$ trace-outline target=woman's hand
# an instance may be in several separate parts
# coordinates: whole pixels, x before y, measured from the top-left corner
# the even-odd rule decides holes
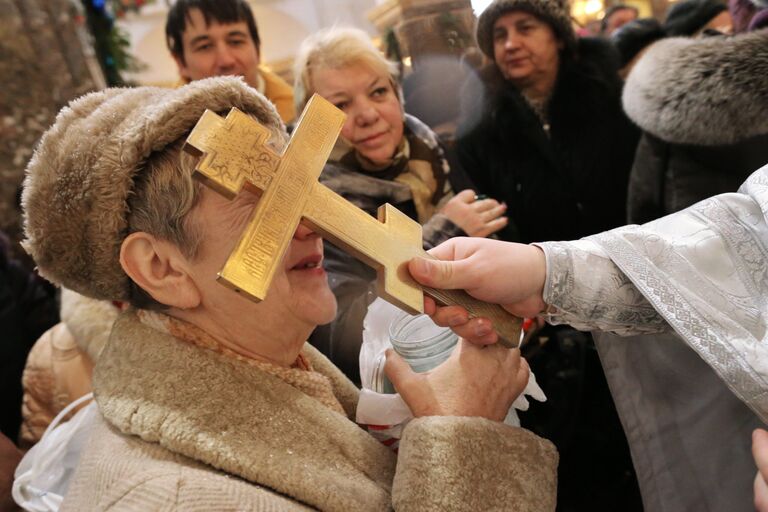
[[[503,421],[512,403],[524,390],[529,378],[529,368],[517,349],[510,350],[499,345],[482,347],[460,340],[449,359],[436,368],[426,373],[415,373],[397,353],[390,349],[387,353],[385,372],[415,417],[430,416],[463,416],[482,417],[497,421]]]
[[[451,198],[443,207],[440,213],[445,215],[468,235],[474,237],[485,237],[498,231],[507,225],[508,219],[504,214],[507,208],[506,204],[500,203],[493,199],[481,199],[475,200],[476,196],[474,191],[466,189]]]
[[[459,237],[448,240],[428,252],[438,260],[416,258],[409,263],[409,271],[416,281],[430,287],[442,289],[463,289],[475,298],[491,303],[499,304],[512,313],[521,317],[533,317],[547,308],[542,296],[546,273],[546,261],[543,251],[536,246],[504,242],[489,239]],[[436,307],[434,301],[425,297],[425,311],[438,325],[450,327],[460,336],[476,344],[495,343],[498,338],[489,320],[484,318],[469,319],[468,312],[459,306]]]

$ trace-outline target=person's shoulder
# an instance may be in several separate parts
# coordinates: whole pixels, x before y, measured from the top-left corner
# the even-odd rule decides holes
[[[259,70],[265,84],[265,94],[268,98],[273,97],[279,98],[284,97],[288,97],[293,98],[293,89],[291,85],[276,73],[260,65]]]
[[[577,42],[575,53],[575,62],[578,67],[588,67],[591,73],[598,72],[612,79],[618,79],[618,72],[620,65],[620,55],[615,45],[607,39],[598,37],[581,37]]]
[[[259,71],[264,83],[264,94],[275,106],[283,122],[288,123],[292,121],[296,118],[296,109],[295,109],[293,88],[285,80],[275,73],[265,68],[260,66]]]

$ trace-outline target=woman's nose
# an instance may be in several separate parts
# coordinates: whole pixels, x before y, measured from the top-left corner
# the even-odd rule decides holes
[[[516,35],[512,34],[509,34],[506,39],[504,45],[505,49],[507,49],[511,50],[517,48],[519,45],[519,39]]]
[[[294,238],[301,241],[307,240],[319,237],[319,234],[318,234],[310,228],[300,223],[294,235]]]
[[[356,123],[360,126],[367,126],[374,123],[378,120],[379,115],[374,105],[370,104],[365,104],[360,107],[355,113],[355,119]]]

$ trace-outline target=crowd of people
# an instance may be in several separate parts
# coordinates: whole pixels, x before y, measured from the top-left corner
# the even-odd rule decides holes
[[[176,88],[107,88],[72,100],[41,139],[28,165],[20,203],[24,213],[25,247],[37,266],[32,274],[13,261],[0,237],[0,318],[6,327],[0,478],[0,509],[13,510],[30,492],[13,484],[16,465],[69,403],[91,392],[97,411],[73,475],[69,475],[60,510],[616,510],[768,510],[768,442],[759,428],[768,420],[766,332],[768,321],[768,7],[763,0],[677,0],[661,23],[624,4],[606,10],[598,37],[583,37],[561,0],[495,0],[478,16],[476,36],[483,63],[449,66],[461,79],[453,98],[433,98],[456,106],[453,121],[418,119],[429,94],[410,106],[399,66],[385,58],[365,31],[337,27],[321,30],[304,40],[295,59],[293,87],[261,65],[258,25],[245,0],[175,0],[167,15],[166,40],[180,77]],[[319,181],[372,216],[386,202],[422,225],[423,246],[442,261],[411,261],[413,278],[436,288],[459,288],[533,321],[520,350],[500,347],[492,324],[457,307],[426,306],[436,323],[453,328],[463,339],[447,362],[427,374],[415,375],[397,354],[389,354],[385,371],[413,415],[395,453],[355,423],[364,319],[376,290],[376,271],[300,223],[265,299],[257,304],[215,281],[260,198],[246,189],[231,201],[193,178],[198,159],[181,149],[205,109],[224,114],[235,106],[270,131],[275,151],[285,147],[293,125],[313,94],[323,96],[347,116]],[[502,423],[511,405],[525,387],[531,370],[549,399],[521,414],[520,428]],[[440,74],[411,79],[423,92]]]

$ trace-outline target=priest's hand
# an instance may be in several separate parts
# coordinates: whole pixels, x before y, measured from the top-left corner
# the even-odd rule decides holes
[[[475,298],[491,303],[500,304],[511,313],[521,317],[532,317],[547,308],[542,296],[546,272],[546,263],[543,251],[535,246],[476,238],[452,238],[428,252],[440,261],[416,258],[409,263],[409,272],[420,284],[441,289],[464,289]],[[468,312],[459,306],[437,307],[431,299],[425,297],[425,311],[438,325],[451,327],[458,335],[475,344],[494,344],[498,339],[490,321],[485,318],[476,318],[469,320]]]
[[[479,346],[460,340],[449,359],[431,371],[423,373],[415,373],[397,353],[390,349],[387,353],[385,372],[415,417],[430,416],[462,416],[481,417],[502,422],[513,402],[525,389],[530,373],[527,363],[520,355],[519,349],[509,350],[499,345]]]

